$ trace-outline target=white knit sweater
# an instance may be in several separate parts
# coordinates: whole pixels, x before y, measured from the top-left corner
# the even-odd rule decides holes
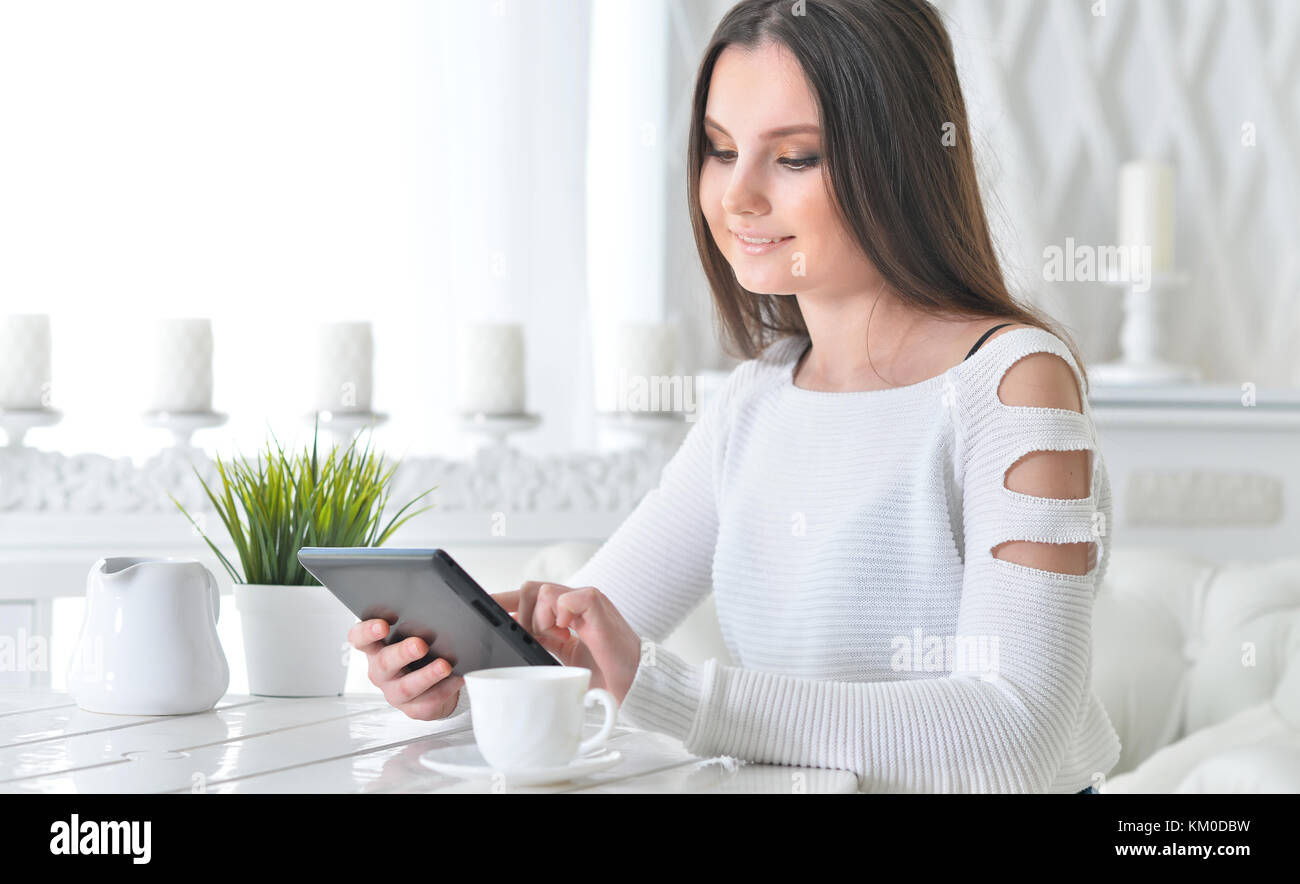
[[[988,792],[1077,792],[1114,767],[1121,749],[1117,735],[1091,684],[1091,620],[1094,596],[1109,563],[1110,487],[1085,394],[1082,414],[1057,408],[1007,406],[996,395],[1001,376],[1015,361],[1034,352],[1057,353],[1080,375],[1072,354],[1059,338],[1039,328],[1017,328],[987,341],[973,356],[939,376],[905,387],[859,392],[818,392],[794,386],[793,369],[809,338],[784,338],[735,369],[695,422],[654,488],[567,585],[602,589],[645,642],[660,643],[713,590],[722,634],[736,665],[690,664],[660,645],[648,643],[620,716],[635,725],[673,735],[696,755],[854,771],[863,791]],[[1030,451],[1093,449],[1092,496],[1076,500],[1040,498],[1004,488],[1004,472]],[[1044,571],[991,556],[994,546],[1016,539],[1058,543],[1095,542],[1089,573],[1082,576]]]

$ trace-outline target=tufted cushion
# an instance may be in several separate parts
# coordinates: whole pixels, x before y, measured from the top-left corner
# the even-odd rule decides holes
[[[1300,772],[1295,763],[1300,757],[1300,732],[1280,715],[1273,703],[1266,701],[1242,710],[1227,720],[1199,730],[1156,752],[1132,771],[1111,777],[1102,787],[1102,793],[1243,792],[1300,792]]]
[[[1220,566],[1180,552],[1146,547],[1116,547],[1110,570],[1098,596],[1094,618],[1094,686],[1120,736],[1123,752],[1113,775],[1131,770],[1159,749],[1191,733],[1228,720],[1241,711],[1283,694],[1279,689],[1291,670],[1300,670],[1300,558],[1290,557],[1263,564],[1230,563]]]
[[[1160,550],[1137,551],[1118,547],[1113,549],[1111,565],[1095,600],[1093,640],[1093,684],[1119,736],[1122,748],[1120,760],[1112,774],[1128,770],[1159,748],[1177,739],[1182,734],[1188,662],[1185,637],[1193,620],[1189,599],[1202,592],[1213,571],[1208,564]]]
[[[1270,746],[1237,747],[1212,755],[1199,763],[1182,781],[1175,790],[1180,793],[1300,793],[1300,745],[1288,746]]]

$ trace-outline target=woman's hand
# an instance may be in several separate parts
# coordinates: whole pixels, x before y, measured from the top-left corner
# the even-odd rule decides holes
[[[458,702],[460,688],[465,681],[459,676],[450,676],[451,664],[440,658],[412,672],[401,672],[407,665],[424,657],[429,651],[428,644],[421,638],[413,636],[387,646],[382,641],[388,634],[390,626],[384,619],[372,619],[355,624],[347,635],[351,644],[366,654],[370,681],[381,689],[387,701],[413,719],[430,720],[445,718],[453,712]]]
[[[592,671],[591,687],[608,689],[621,704],[632,685],[641,655],[641,639],[605,595],[594,587],[572,588],[558,584],[528,581],[517,591],[493,594],[493,598],[550,652],[566,665],[588,668]]]

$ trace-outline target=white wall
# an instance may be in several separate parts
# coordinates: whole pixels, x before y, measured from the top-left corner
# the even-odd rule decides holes
[[[1064,321],[1091,363],[1117,357],[1121,294],[1100,284],[1044,282],[1042,249],[1073,236],[1079,244],[1115,241],[1118,165],[1149,153],[1176,163],[1176,263],[1191,275],[1189,290],[1170,310],[1171,358],[1200,367],[1206,381],[1300,386],[1300,356],[1293,345],[1300,330],[1300,94],[1300,4],[1286,0],[938,0],[953,40],[984,178],[986,201],[1014,286]],[[666,0],[674,10],[672,95],[679,124],[671,136],[684,146],[689,117],[685,110],[699,57],[730,0]],[[723,365],[710,344],[707,299],[685,213],[671,213],[669,300],[699,317],[692,330],[703,351]],[[684,168],[667,183],[675,206],[684,194]],[[1245,122],[1257,129],[1254,147],[1241,143]]]
[[[376,339],[375,407],[393,416],[379,434],[396,449],[457,454],[468,449],[451,425],[454,322],[461,318],[510,318],[528,323],[530,407],[547,418],[520,446],[566,450],[583,431],[587,400],[573,395],[569,378],[582,367],[585,92],[586,3],[300,0],[205,2],[62,0],[0,4],[0,312],[51,312],[54,324],[53,405],[66,413],[62,425],[31,432],[29,443],[40,447],[142,457],[166,440],[161,430],[143,429],[133,415],[143,407],[143,324],[162,316],[211,316],[216,340],[214,408],[232,414],[231,426],[199,436],[198,442],[257,447],[269,422],[284,436],[301,427],[315,319],[371,319]],[[491,274],[489,248],[508,250],[508,277]]]

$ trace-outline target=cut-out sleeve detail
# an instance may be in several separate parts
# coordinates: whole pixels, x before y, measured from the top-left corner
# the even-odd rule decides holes
[[[1110,491],[1082,378],[1071,353],[1058,338],[1044,332],[1003,351],[979,385],[984,396],[972,407],[964,449],[964,529],[967,567],[991,560],[1010,569],[1036,570],[993,554],[1003,544],[1015,541],[1050,544],[1090,543],[1087,574],[1050,573],[1098,586],[1108,563]],[[1022,359],[1037,353],[1053,354],[1068,366],[1077,388],[1082,410],[1003,402],[999,391],[1002,381]],[[1087,496],[1066,498],[1009,487],[1006,477],[1022,459],[1040,452],[1088,452]],[[1023,389],[1044,389],[1032,376]],[[1070,464],[1067,459],[1049,458],[1052,466]],[[1044,395],[1041,401],[1059,401],[1062,397]]]
[[[1002,350],[975,388],[964,448],[963,522],[966,545],[962,596],[957,629],[959,636],[996,635],[1000,642],[999,684],[1021,709],[1014,721],[1048,768],[1065,763],[1073,726],[1088,709],[1080,706],[1091,684],[1091,625],[1094,596],[1108,561],[1110,493],[1081,374],[1067,347],[1052,334],[1029,335]],[[1054,353],[1071,368],[1081,395],[1081,412],[1061,408],[1006,404],[998,395],[999,383],[1013,365],[1031,353]],[[1006,473],[1027,454],[1038,452],[1089,451],[1088,496],[1078,499],[1043,497],[1007,488]],[[1010,541],[1056,544],[1089,543],[1089,570],[1084,574],[1036,568],[994,555],[999,546]]]

